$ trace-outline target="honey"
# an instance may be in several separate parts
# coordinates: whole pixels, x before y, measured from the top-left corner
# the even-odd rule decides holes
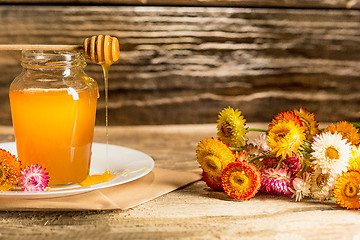
[[[9,94],[13,124],[17,148],[18,158],[24,165],[39,164],[49,172],[49,186],[56,186],[82,182],[89,175],[91,152],[93,138],[98,90],[96,82],[92,79],[86,76],[82,70],[82,64],[78,65],[71,60],[69,66],[62,63],[58,66],[47,66],[43,63],[26,65],[27,70],[14,80],[10,87]],[[43,53],[36,53],[35,56],[45,57],[52,59],[53,55],[49,56]]]
[[[108,163],[108,143],[109,133],[108,129],[109,125],[108,102],[108,74],[110,66],[119,59],[120,50],[119,46],[119,42],[116,37],[112,37],[108,35],[96,35],[98,36],[93,36],[85,39],[83,44],[84,50],[84,55],[86,59],[94,63],[101,65],[103,72],[104,76],[105,98],[105,131],[106,139],[105,137],[106,143],[106,161],[107,169],[110,167]]]
[[[91,147],[93,139],[93,132],[95,121],[95,116],[97,96],[86,91],[77,93],[78,101],[73,101],[74,96],[68,94],[68,90],[52,90],[48,91],[40,90],[29,90],[25,91],[10,91],[11,107],[14,129],[16,139],[22,139],[17,142],[18,157],[24,165],[39,164],[49,172],[51,185],[79,182],[86,178],[89,172],[91,153]]]
[[[110,171],[106,170],[103,174],[97,174],[89,176],[83,181],[79,184],[82,186],[88,186],[98,184],[109,181],[115,177],[116,176],[115,174],[111,174]]]

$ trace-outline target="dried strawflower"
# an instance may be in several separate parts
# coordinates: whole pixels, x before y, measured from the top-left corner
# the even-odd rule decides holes
[[[306,136],[307,140],[311,141],[313,137],[319,133],[320,131],[318,127],[319,125],[318,121],[315,121],[315,114],[313,113],[309,113],[306,108],[301,107],[299,110],[295,109],[294,110],[295,115],[299,117],[302,123]]]
[[[339,133],[342,135],[342,139],[344,139],[349,143],[353,145],[358,145],[360,142],[360,135],[358,132],[357,128],[351,123],[344,121],[339,121],[341,122],[337,122],[335,126],[333,123],[327,127],[324,131],[324,132]]]
[[[275,168],[276,169],[271,168],[267,169],[261,170],[262,181],[261,182],[261,190],[267,193],[277,195],[290,195],[291,193],[290,189],[291,183],[291,176],[289,172],[284,168],[279,168],[281,169]]]
[[[339,178],[336,183],[334,191],[334,196],[336,200],[336,201],[341,207],[349,209],[359,209],[360,207],[360,193],[359,189],[360,179],[360,172],[351,170],[345,173],[341,176]]]
[[[343,171],[347,171],[347,167],[349,166],[349,161],[351,157],[351,144],[347,143],[345,139],[342,139],[342,135],[338,133],[333,134],[330,132],[324,132],[319,135],[315,136],[313,141],[312,148],[313,152],[311,154],[314,159],[313,163],[318,166],[323,170],[323,173],[329,172],[331,171],[337,174],[341,174]]]
[[[219,177],[213,176],[203,171],[202,173],[203,181],[210,187],[216,190],[223,190],[222,184],[222,180],[221,177]]]
[[[245,123],[246,119],[241,115],[241,112],[230,107],[223,109],[219,114],[218,118],[219,116],[217,127],[218,131],[217,134],[220,139],[225,143],[229,144],[230,147],[239,147],[243,146],[246,140],[245,137],[247,131],[245,128]]]
[[[281,121],[272,127],[268,134],[269,147],[272,148],[271,152],[276,154],[277,157],[281,156],[283,160],[288,156],[292,156],[295,151],[296,153],[300,145],[304,143],[305,138],[305,134],[302,127],[298,125],[292,121]]]
[[[311,194],[310,187],[310,183],[311,177],[309,173],[304,173],[302,177],[303,178],[295,178],[292,182],[292,186],[294,187],[289,190],[293,193],[292,198],[296,197],[295,198],[295,201],[300,201],[305,197],[311,196],[309,195]]]
[[[7,191],[17,185],[19,178],[21,174],[21,163],[17,160],[15,156],[3,149],[0,149],[0,191]]]
[[[242,151],[238,151],[234,153],[235,157],[236,157],[236,161],[246,161],[248,159],[249,155],[248,151],[244,150],[240,150]]]
[[[270,149],[268,145],[267,137],[266,134],[262,134],[258,135],[254,140],[253,138],[252,144],[257,147],[260,151],[265,152],[269,151]]]
[[[295,155],[294,156],[285,158],[283,162],[282,167],[286,167],[292,176],[294,176],[300,171],[302,167],[300,163],[299,156]]]
[[[281,122],[293,122],[296,126],[301,127],[302,127],[302,123],[300,117],[295,114],[294,112],[290,111],[285,111],[287,112],[282,112],[278,114],[275,116],[271,123],[269,123],[268,130],[269,131],[276,125]]]
[[[311,176],[311,180],[310,185],[311,185],[310,190],[314,199],[321,200],[325,200],[330,198],[332,191],[334,188],[337,175],[331,172],[322,173],[324,172],[318,167],[317,167]]]
[[[196,151],[197,159],[200,165],[205,172],[215,177],[221,177],[223,171],[228,164],[235,161],[236,157],[234,156],[233,151],[229,149],[228,145],[217,139],[213,138],[205,138],[199,143]]]
[[[48,185],[49,179],[48,173],[44,171],[46,170],[45,169],[38,165],[32,165],[28,167],[27,167],[21,172],[22,174],[19,185],[20,185],[22,191],[45,191]]]
[[[222,175],[222,184],[223,188],[227,195],[233,198],[241,200],[248,200],[255,196],[260,188],[261,184],[261,176],[259,171],[253,164],[242,161],[238,161],[228,165],[225,169]]]
[[[351,150],[351,157],[350,157],[348,170],[355,170],[360,171],[360,146],[353,146]]]

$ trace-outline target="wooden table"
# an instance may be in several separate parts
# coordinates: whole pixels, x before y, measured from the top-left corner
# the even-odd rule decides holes
[[[341,209],[334,201],[319,202],[315,201],[305,201],[298,203],[287,197],[277,197],[259,193],[249,201],[239,201],[229,198],[225,193],[213,191],[207,187],[202,180],[134,208],[124,211],[119,210],[115,211],[23,212],[4,211],[0,213],[0,239],[17,239],[21,238],[32,239],[180,239],[360,239],[360,212]],[[153,157],[157,167],[172,169],[192,170],[198,168],[195,156],[196,145],[202,138],[216,136],[216,127],[214,123],[210,125],[189,125],[118,127],[110,127],[109,143],[130,147],[145,152]],[[0,127],[0,142],[14,141],[11,127]],[[103,127],[97,127],[95,133],[95,142],[104,142],[105,131]],[[252,127],[264,127],[266,124],[247,124]]]

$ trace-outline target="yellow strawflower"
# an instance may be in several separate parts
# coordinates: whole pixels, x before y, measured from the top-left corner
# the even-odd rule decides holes
[[[300,145],[303,144],[306,137],[302,127],[296,124],[292,121],[280,121],[272,127],[269,131],[268,135],[269,147],[272,148],[271,152],[277,155],[275,156],[277,157],[281,156],[283,160],[288,156],[292,156],[293,152],[297,152]]]
[[[245,136],[247,132],[245,128],[245,123],[246,119],[241,115],[241,112],[230,107],[228,107],[221,111],[218,116],[219,117],[217,127],[218,131],[217,134],[220,139],[225,143],[229,144],[230,147],[239,147],[243,146],[246,140]]]
[[[360,171],[360,146],[353,146],[351,150],[351,156],[349,161],[350,167],[349,165],[348,170],[353,170]]]
[[[221,177],[223,171],[228,164],[232,162],[235,162],[236,158],[233,153],[226,144],[219,140],[214,138],[205,138],[199,143],[196,152],[197,159],[203,171],[215,178],[217,177]]]

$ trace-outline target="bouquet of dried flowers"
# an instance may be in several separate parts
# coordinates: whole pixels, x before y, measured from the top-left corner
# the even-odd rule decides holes
[[[205,138],[198,144],[196,152],[197,160],[203,171],[202,176],[207,185],[214,189],[223,191],[232,198],[243,200],[248,200],[255,196],[258,191],[276,195],[291,196],[297,201],[307,198],[322,200],[334,198],[340,206],[349,209],[360,209],[360,141],[359,124],[343,121],[331,124],[324,129],[319,129],[319,123],[315,119],[315,114],[309,112],[304,108],[278,113],[268,125],[268,129],[255,129],[246,127],[246,121],[239,110],[229,107],[220,111],[217,126],[217,131],[218,138]],[[250,141],[247,136],[248,131],[256,131],[260,134],[254,139]]]

